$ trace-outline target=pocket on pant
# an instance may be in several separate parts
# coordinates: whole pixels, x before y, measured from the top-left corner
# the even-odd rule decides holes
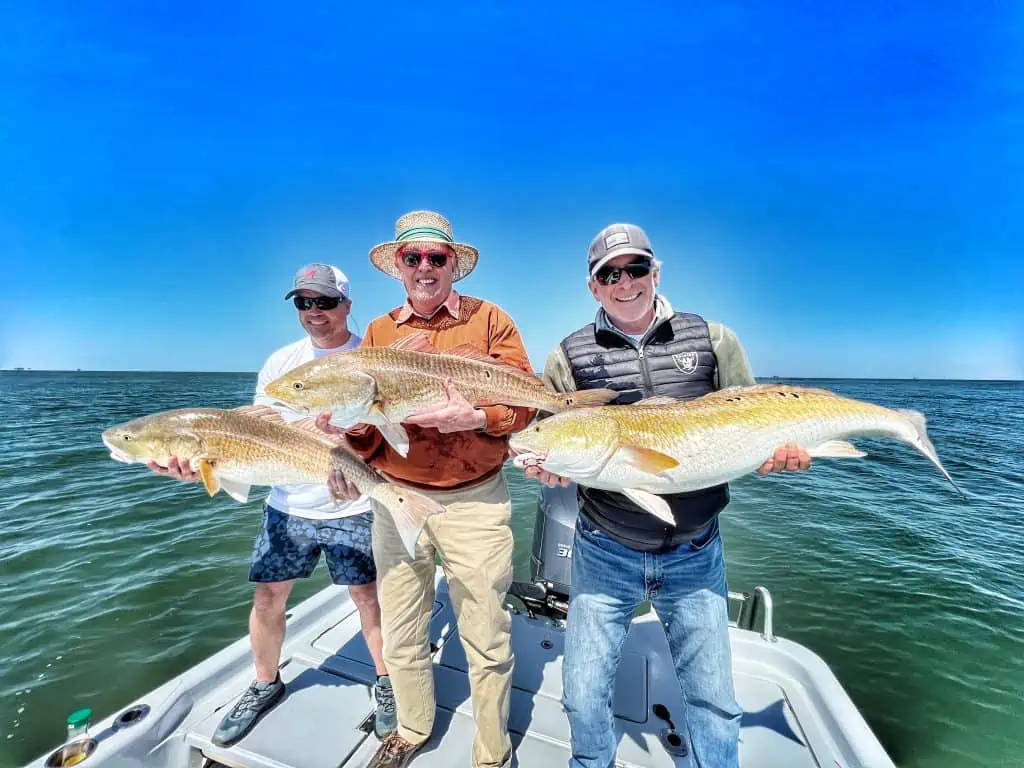
[[[703,532],[689,542],[689,547],[691,551],[700,551],[706,548],[709,544],[713,543],[719,534],[719,524],[717,515]]]

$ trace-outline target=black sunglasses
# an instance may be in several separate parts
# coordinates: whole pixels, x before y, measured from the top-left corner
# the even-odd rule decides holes
[[[343,299],[336,297],[319,296],[315,297],[293,296],[293,302],[296,308],[301,311],[308,311],[315,305],[320,311],[328,311],[336,308]]]
[[[630,278],[634,280],[642,278],[648,275],[652,269],[652,265],[650,260],[644,260],[625,265],[621,267],[604,266],[595,273],[595,278],[601,285],[611,285],[619,283],[623,273],[627,274]]]
[[[434,251],[427,253],[423,253],[416,251],[405,251],[402,255],[402,259],[404,264],[409,267],[418,267],[425,256],[431,265],[436,268],[440,268],[445,266],[449,258],[448,254],[442,251]]]

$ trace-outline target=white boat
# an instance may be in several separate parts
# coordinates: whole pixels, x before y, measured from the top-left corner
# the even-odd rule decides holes
[[[366,765],[380,744],[373,734],[373,666],[361,635],[358,615],[344,588],[330,586],[290,610],[280,672],[287,695],[245,738],[225,749],[210,741],[219,720],[246,688],[253,673],[248,635],[91,727],[86,736],[39,757],[30,767],[60,766],[68,756],[86,755],[77,765],[99,768],[359,768]],[[772,597],[760,586],[750,594],[730,593],[731,615],[730,633],[737,698],[744,712],[740,735],[740,761],[742,768],[895,768],[892,762],[828,666],[811,650],[773,634]],[[571,489],[545,489],[537,516],[531,582],[515,584],[509,600],[515,661],[509,724],[518,767],[527,768],[563,767],[569,765],[569,729],[561,704],[561,669],[572,533],[576,514],[575,491]],[[634,618],[623,652],[614,697],[618,744],[616,767],[627,768],[679,768],[692,765],[680,717],[683,705],[665,636],[654,610]],[[440,568],[431,630],[438,711],[429,745],[411,761],[414,768],[450,768],[469,765],[474,729],[466,661]]]

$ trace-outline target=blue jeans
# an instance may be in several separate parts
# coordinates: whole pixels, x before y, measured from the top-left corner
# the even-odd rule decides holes
[[[617,667],[633,612],[640,602],[651,600],[665,628],[684,703],[681,719],[673,716],[676,727],[687,736],[694,766],[702,768],[737,768],[741,711],[735,698],[728,631],[728,612],[723,549],[716,518],[706,533],[666,554],[645,553],[623,546],[580,516],[577,521],[572,558],[572,592],[568,617],[563,670],[564,704],[571,728],[572,768],[610,768],[613,764],[618,742],[613,715],[612,698]]]

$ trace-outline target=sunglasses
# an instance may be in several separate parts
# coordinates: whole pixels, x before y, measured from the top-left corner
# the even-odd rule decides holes
[[[301,311],[308,311],[315,305],[320,311],[327,311],[336,309],[342,299],[335,297],[318,296],[316,297],[294,296],[293,301],[296,308]]]
[[[404,251],[401,258],[404,264],[409,267],[418,267],[425,256],[432,267],[437,268],[444,267],[448,261],[449,255],[442,251],[434,251],[427,253],[423,253],[416,251]]]
[[[623,273],[627,274],[631,279],[636,280],[646,276],[652,271],[652,263],[648,260],[643,260],[625,265],[621,267],[604,266],[595,273],[594,278],[599,283],[603,285],[614,285],[621,281]]]

